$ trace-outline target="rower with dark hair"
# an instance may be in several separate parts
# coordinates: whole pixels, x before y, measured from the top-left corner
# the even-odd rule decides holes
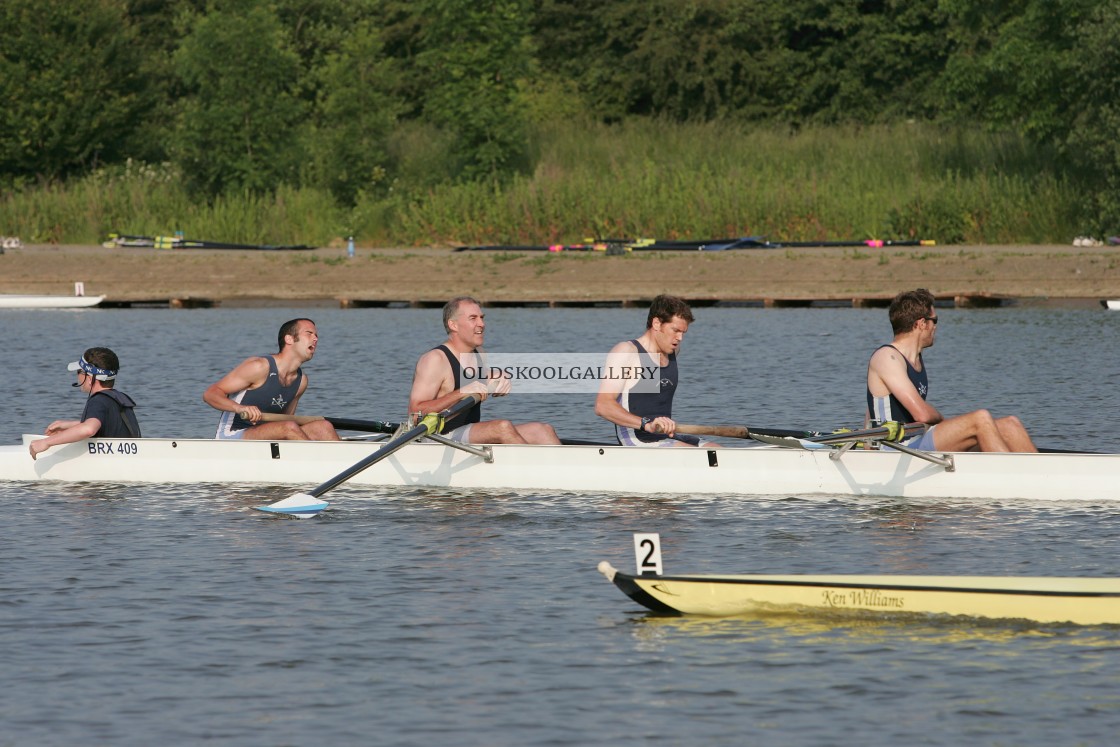
[[[668,295],[660,295],[653,299],[648,313],[645,332],[636,339],[617,343],[608,356],[607,369],[626,373],[604,378],[596,399],[595,413],[614,424],[619,444],[635,446],[718,446],[711,442],[702,442],[696,436],[675,434],[676,424],[672,417],[672,404],[679,381],[677,359],[682,340],[694,318],[689,305],[683,299]],[[643,378],[650,371],[654,375]]]
[[[291,420],[262,422],[263,413],[294,415],[300,398],[306,391],[309,379],[300,366],[313,358],[319,339],[316,326],[311,319],[297,318],[284,323],[278,333],[278,354],[248,358],[203,393],[204,402],[222,412],[215,439],[280,440],[340,440],[334,428],[326,419],[300,425]]]
[[[1037,452],[1036,448],[1024,426],[1015,415],[996,418],[986,409],[946,418],[926,400],[930,386],[921,351],[934,345],[939,317],[934,304],[935,298],[926,288],[899,293],[891,302],[888,313],[894,335],[892,343],[880,346],[871,357],[867,370],[866,396],[869,425],[877,427],[891,421],[903,424],[918,422],[931,426],[923,434],[903,443],[924,450],[1004,452]]]
[[[120,368],[118,356],[111,350],[104,347],[94,347],[86,350],[79,360],[68,365],[68,371],[77,372],[77,381],[71,385],[87,393],[87,399],[80,420],[55,420],[45,430],[46,438],[31,441],[29,451],[33,459],[51,446],[75,442],[87,438],[141,438],[140,428],[134,412],[135,402],[127,395],[114,389],[115,381]]]

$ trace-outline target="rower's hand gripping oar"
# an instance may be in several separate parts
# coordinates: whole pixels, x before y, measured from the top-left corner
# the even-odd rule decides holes
[[[260,511],[288,515],[300,518],[310,518],[315,516],[330,504],[321,499],[322,495],[394,453],[406,445],[423,437],[440,431],[446,421],[469,409],[481,400],[481,394],[470,394],[454,405],[440,412],[427,415],[414,427],[386,443],[374,453],[364,458],[347,469],[306,493],[297,493],[270,505],[256,507]]]

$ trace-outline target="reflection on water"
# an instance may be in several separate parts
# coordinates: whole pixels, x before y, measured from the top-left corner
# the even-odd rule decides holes
[[[728,617],[670,616],[647,613],[633,618],[635,640],[644,645],[654,642],[661,647],[680,645],[687,639],[710,638],[734,645],[747,645],[762,639],[787,645],[795,638],[799,645],[817,645],[842,639],[848,644],[875,644],[894,649],[919,644],[923,647],[979,642],[1006,644],[1012,642],[1048,642],[1056,645],[1068,645],[1073,642],[1082,647],[1116,647],[1120,625],[1088,626],[1042,624],[1026,620],[1004,620],[978,617],[903,613],[886,614],[863,610],[814,610],[810,612],[773,611]],[[1020,655],[1022,650],[1008,650],[1008,655]]]

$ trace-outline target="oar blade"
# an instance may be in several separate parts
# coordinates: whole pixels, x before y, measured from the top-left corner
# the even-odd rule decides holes
[[[277,514],[299,518],[313,518],[330,505],[326,501],[306,493],[297,493],[272,504],[254,507],[258,510],[267,513]]]
[[[257,509],[271,513],[280,513],[301,518],[312,518],[329,505],[319,497],[365,470],[390,456],[403,447],[425,436],[441,429],[444,422],[458,415],[482,400],[478,393],[465,396],[452,406],[438,413],[429,414],[417,425],[381,446],[378,450],[313,489],[308,493],[298,493],[280,501]]]

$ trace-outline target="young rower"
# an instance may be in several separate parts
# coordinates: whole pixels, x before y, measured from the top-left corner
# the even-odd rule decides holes
[[[33,441],[29,445],[29,452],[33,459],[51,446],[75,442],[87,438],[141,438],[140,428],[134,412],[135,402],[127,395],[114,389],[115,381],[120,367],[117,355],[110,349],[103,347],[88,348],[79,360],[68,365],[68,371],[77,372],[77,381],[71,386],[78,387],[87,394],[87,400],[79,420],[55,420],[44,430],[47,437]]]
[[[443,323],[447,336],[446,341],[423,354],[416,364],[409,400],[409,413],[429,414],[439,412],[453,405],[467,395],[478,392],[485,398],[509,395],[512,385],[507,377],[463,384],[460,357],[481,353],[485,329],[484,314],[478,301],[468,296],[460,296],[449,301],[443,308]],[[462,443],[481,444],[513,443],[556,444],[560,442],[552,426],[542,422],[515,424],[508,420],[481,420],[481,402],[445,425],[443,435]]]
[[[300,398],[306,391],[309,381],[300,366],[313,358],[319,339],[316,326],[311,319],[297,318],[284,323],[278,333],[278,354],[248,358],[217,382],[205,390],[202,400],[222,413],[215,438],[230,440],[244,439],[257,440],[340,440],[333,426],[325,419],[298,426],[294,421],[261,422],[262,413],[294,415]]]
[[[867,369],[866,394],[869,422],[875,428],[888,421],[925,423],[931,426],[925,433],[904,443],[921,449],[942,451],[1037,452],[1036,448],[1024,426],[1016,416],[995,418],[985,409],[947,418],[926,401],[928,393],[928,377],[921,352],[934,344],[939,318],[932,295],[926,288],[899,293],[889,306],[889,318],[895,335],[893,341],[878,348],[872,356]]]
[[[672,417],[672,405],[678,382],[677,358],[682,340],[694,318],[689,306],[684,300],[674,296],[660,295],[653,300],[647,316],[646,331],[638,338],[618,343],[609,353],[607,368],[629,371],[625,378],[605,377],[596,399],[595,413],[615,425],[618,442],[623,445],[668,447],[677,446],[719,446],[713,442],[703,442],[696,436],[675,434],[676,424]],[[656,382],[641,376],[645,371],[651,371],[659,377]]]

